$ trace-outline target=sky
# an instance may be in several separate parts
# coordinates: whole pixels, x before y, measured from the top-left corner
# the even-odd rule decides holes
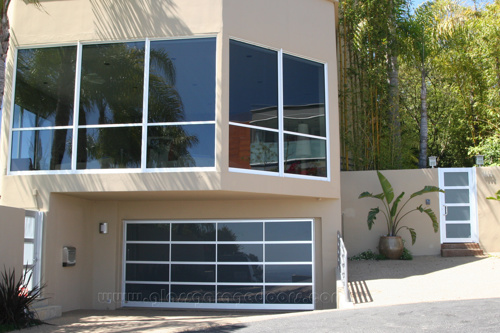
[[[428,0],[412,0],[414,9],[415,8],[419,6],[419,5],[425,2],[430,1]],[[493,0],[477,0],[478,7],[479,7],[484,3],[492,3],[495,1]],[[472,6],[474,2],[475,1],[469,0],[458,0],[461,1],[468,5]]]

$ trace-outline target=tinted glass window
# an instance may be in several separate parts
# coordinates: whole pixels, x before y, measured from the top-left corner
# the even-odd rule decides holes
[[[150,223],[139,223],[135,224],[127,224],[127,240],[147,241],[151,241],[155,240],[160,241],[168,241],[170,238],[170,224],[166,223],[160,223],[156,224]]]
[[[203,285],[171,285],[171,302],[196,303],[215,303],[215,286]]]
[[[277,111],[278,101],[278,81],[277,52],[232,40],[230,43],[230,121],[277,129],[278,127]]]
[[[279,158],[278,133],[274,132],[244,127],[230,125],[229,132],[230,141],[229,162],[229,167],[248,169],[267,171],[278,172],[279,170],[278,162]]]
[[[149,89],[149,122],[155,122],[201,121],[215,119],[215,38],[201,39],[162,41],[151,41]]]
[[[79,129],[77,163],[77,169],[99,169],[122,168],[140,168],[141,162],[141,153],[142,131],[141,127],[111,127],[106,128],[83,128]]]
[[[80,125],[101,124],[134,123],[142,123],[142,109],[143,101],[145,42],[134,42],[132,43],[121,43],[90,45],[84,45],[82,52],[82,65],[80,99]]]
[[[312,265],[265,265],[265,282],[282,283],[297,283],[312,282]]]
[[[312,286],[294,286],[286,285],[284,286],[274,286],[266,287],[265,300],[267,304],[311,304],[313,301]]]
[[[72,131],[68,129],[59,129],[57,130],[41,130],[19,131],[14,131],[12,137],[11,168],[12,171],[42,170],[67,170],[71,169],[71,153]]]
[[[308,241],[312,239],[311,230],[311,226],[310,222],[275,222],[271,223],[266,223],[265,230],[266,228],[266,241],[298,241],[302,240],[304,241]]]
[[[267,244],[265,254],[266,252],[266,262],[282,262],[301,261],[303,262],[312,260],[312,249],[311,244]]]
[[[203,261],[201,262],[215,261],[215,245],[205,244],[172,244],[172,261]]]
[[[126,279],[129,281],[169,281],[169,265],[161,264],[126,264]]]
[[[218,286],[217,299],[217,303],[258,303],[263,304],[263,286]]]
[[[321,139],[317,139],[295,135],[284,134],[285,146],[285,173],[292,174],[326,177],[327,173],[326,162],[326,141]]]
[[[283,87],[284,109],[284,118],[285,130],[326,137],[325,116],[325,89],[324,66],[321,64],[288,55],[283,55]]]
[[[215,241],[215,223],[186,223],[184,224],[172,224],[172,241]]]
[[[215,282],[215,265],[193,265],[195,264],[188,265],[178,264],[172,265],[171,280],[179,282]]]
[[[263,261],[263,244],[219,244],[218,247],[218,260],[225,262],[259,262]]]
[[[13,128],[32,127],[63,126],[73,125],[73,118],[74,92],[76,61],[76,46],[66,47],[27,49],[19,50],[17,63],[15,93],[15,103],[13,121]]]
[[[243,283],[254,282],[262,282],[262,275],[263,271],[261,265],[217,265],[218,273],[217,278],[218,282],[239,282]]]
[[[126,260],[131,261],[170,261],[170,252],[168,244],[127,244],[126,251]]]
[[[240,223],[218,223],[218,241],[262,241],[263,226],[262,222],[242,222]]]
[[[206,124],[202,125],[164,126],[148,126],[147,151],[147,168],[153,168],[195,167],[213,167],[215,163],[215,125],[211,124]]]

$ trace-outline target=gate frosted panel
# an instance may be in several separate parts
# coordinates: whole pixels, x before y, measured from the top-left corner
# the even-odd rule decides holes
[[[445,192],[445,203],[469,203],[469,190],[467,189],[447,189]]]
[[[447,186],[468,186],[469,184],[468,172],[445,172],[444,175],[444,185]]]
[[[448,212],[446,216],[446,221],[469,221],[470,219],[470,207],[465,206],[463,207],[452,207],[448,206],[447,208]]]
[[[449,238],[470,238],[471,236],[471,229],[470,224],[447,224],[446,227],[446,237]]]

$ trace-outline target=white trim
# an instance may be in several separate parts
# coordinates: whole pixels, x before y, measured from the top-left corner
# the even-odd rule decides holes
[[[123,234],[122,277],[122,291],[121,306],[126,307],[196,308],[226,309],[231,308],[251,309],[313,310],[316,302],[315,295],[315,255],[314,218],[284,218],[282,219],[219,219],[197,220],[124,220]],[[128,244],[139,244],[168,244],[172,245],[179,244],[187,245],[194,244],[200,245],[211,244],[215,246],[215,256],[214,261],[173,261],[171,247],[169,251],[169,261],[136,261],[126,260],[126,250]],[[309,223],[310,229],[310,240],[290,241],[266,241],[266,223],[279,223],[282,222],[302,222]],[[311,246],[311,261],[282,262],[265,262],[266,244],[305,244]],[[298,286],[311,287],[311,304],[289,304],[266,303],[266,288],[274,286]],[[217,252],[217,245],[226,245],[228,244],[255,244],[262,245],[262,261],[254,262],[228,262],[218,261]],[[260,241],[233,241],[227,242],[218,240],[218,224],[236,224],[250,222],[262,225],[262,237]],[[278,266],[308,265],[311,270],[311,281],[305,282],[265,282],[265,272],[266,266]],[[214,241],[172,241],[172,224],[215,224],[215,230]],[[256,303],[218,303],[217,299],[219,295],[219,286],[261,286],[262,294],[256,297],[262,297],[262,302]],[[148,281],[126,280],[126,264],[158,264],[169,265],[169,281]],[[262,266],[262,282],[217,282],[218,266]],[[127,241],[127,229],[128,224],[169,224],[169,241]],[[209,265],[214,267],[214,282],[171,281],[172,265]],[[162,294],[168,298],[167,302],[143,301],[126,301],[126,284],[164,285],[166,293],[168,288],[168,294]],[[194,302],[174,302],[170,301],[172,286],[195,285],[213,287],[213,294],[210,290],[210,298],[213,302],[208,303]]]
[[[8,139],[7,167],[7,175],[11,174],[12,149],[13,143],[13,134],[14,130],[13,126],[14,122],[15,104],[15,96],[17,76],[18,49],[19,48],[14,48],[14,68],[12,78],[12,90],[11,94],[10,121]],[[5,100],[3,101],[2,110],[3,114],[2,115],[5,119],[5,110],[4,108],[5,104]]]
[[[469,203],[461,203],[445,204],[445,193],[439,193],[440,234],[440,239],[441,243],[446,243],[479,242],[478,222],[477,201],[477,195],[476,172],[475,168],[438,168],[439,180],[439,187],[446,191],[446,188],[444,182],[444,173],[467,173],[468,177],[469,186],[455,186],[447,189],[467,189],[469,192]],[[446,225],[449,224],[466,224],[470,225],[471,238],[448,238],[446,235]],[[446,207],[469,207],[470,219],[468,220],[446,220]]]

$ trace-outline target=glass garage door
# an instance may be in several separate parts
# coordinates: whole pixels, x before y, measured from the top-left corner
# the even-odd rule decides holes
[[[123,306],[194,308],[291,309],[314,309],[314,272],[313,225],[312,220],[276,220],[254,221],[126,221],[124,231]]]

